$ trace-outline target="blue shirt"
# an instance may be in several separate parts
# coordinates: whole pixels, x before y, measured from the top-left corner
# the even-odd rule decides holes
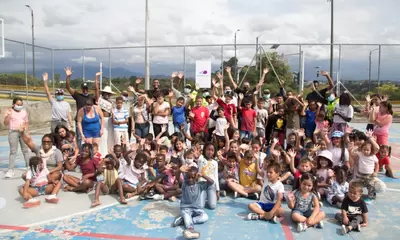
[[[315,112],[314,112],[310,110],[306,110],[306,129],[315,130],[316,124],[315,125],[315,121],[316,115],[315,117]]]
[[[185,114],[186,110],[186,107],[180,107],[174,106],[172,107],[173,123],[175,125],[179,125],[185,122],[186,120]]]

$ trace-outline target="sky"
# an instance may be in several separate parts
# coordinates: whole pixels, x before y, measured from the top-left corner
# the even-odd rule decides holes
[[[240,29],[237,35],[237,44],[254,44],[257,36],[261,35],[260,42],[267,52],[272,43],[305,43],[314,44],[330,42],[330,3],[324,0],[201,0],[149,0],[149,45],[156,46],[210,44],[233,44],[235,30]],[[0,16],[5,22],[5,37],[29,43],[31,39],[31,14],[24,4],[28,4],[35,10],[35,37],[36,45],[52,48],[82,48],[140,46],[144,44],[145,0],[71,0],[67,1],[55,0],[0,0]],[[396,21],[400,4],[398,0],[377,1],[373,0],[335,0],[335,22],[335,43],[348,44],[399,44],[399,46],[382,46],[381,78],[396,78],[396,67],[400,62],[400,29]],[[369,52],[378,46],[358,46],[342,45],[342,75],[351,78],[368,78],[368,64]],[[150,48],[151,72],[155,74],[169,74],[170,68],[181,68],[176,70],[183,71],[183,47]],[[111,50],[111,66],[125,68],[135,72],[144,72],[144,48]],[[214,65],[221,63],[221,47],[215,47],[186,47],[185,56],[188,70],[193,68],[196,60],[211,59]],[[306,71],[313,72],[316,65],[329,69],[329,46],[302,46],[306,58]],[[13,71],[23,68],[23,45],[6,42],[6,58],[0,60],[3,69]],[[80,65],[83,59],[82,51],[55,51],[55,66]],[[84,51],[85,65],[98,66],[100,61],[108,66],[108,49]],[[277,51],[286,55],[293,72],[299,69],[298,45],[281,45]],[[238,46],[237,53],[240,65],[246,65],[250,63],[255,53],[256,46]],[[51,51],[36,48],[37,69],[48,69],[51,64]],[[377,71],[378,51],[373,51],[372,56],[372,75],[376,78]],[[234,55],[234,48],[226,45],[223,49],[223,60],[227,60]],[[32,58],[31,49],[28,45],[27,52],[28,63]],[[339,48],[335,46],[335,56],[337,61],[339,54]],[[335,60],[335,72],[339,64]]]

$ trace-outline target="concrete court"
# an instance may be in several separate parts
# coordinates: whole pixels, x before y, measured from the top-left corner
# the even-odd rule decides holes
[[[175,216],[179,215],[179,202],[171,203],[167,201],[154,202],[131,200],[127,206],[119,205],[115,196],[101,196],[102,205],[98,208],[93,209],[89,208],[94,192],[87,194],[80,194],[60,192],[59,196],[61,200],[58,205],[50,205],[42,201],[42,205],[31,210],[22,209],[22,200],[15,189],[24,183],[18,177],[11,180],[4,180],[4,173],[0,170],[0,239],[163,239],[181,239],[183,228],[171,228],[170,226]],[[334,214],[339,210],[325,203],[322,209],[327,215],[324,229],[309,229],[305,232],[297,233],[296,226],[290,219],[290,212],[284,202],[286,213],[284,218],[280,219],[280,224],[273,224],[263,221],[250,221],[244,220],[248,212],[246,205],[252,201],[243,198],[235,199],[229,197],[221,198],[215,211],[207,211],[210,219],[206,224],[195,226],[201,233],[201,239],[315,239],[399,239],[400,231],[400,180],[387,178],[380,175],[389,188],[385,193],[379,194],[377,200],[369,203],[369,226],[361,232],[353,232],[345,236],[339,235],[339,226],[333,218]],[[398,177],[400,169],[400,124],[393,124],[391,129],[390,138],[393,148],[391,161]],[[8,143],[6,137],[0,137],[0,168],[5,171],[8,163]],[[17,163],[18,168],[24,165],[20,154]],[[353,124],[359,129],[363,128],[365,124]],[[35,141],[39,144],[40,136],[35,136]],[[24,171],[20,170],[17,175]]]

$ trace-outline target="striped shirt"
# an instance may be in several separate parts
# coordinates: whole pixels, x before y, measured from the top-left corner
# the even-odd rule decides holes
[[[120,109],[114,108],[113,111],[114,115],[114,119],[119,122],[127,120],[129,116],[129,114],[128,110],[123,107]],[[116,130],[123,131],[127,131],[128,129],[128,125],[126,122],[125,124],[115,125],[114,123],[114,129]]]

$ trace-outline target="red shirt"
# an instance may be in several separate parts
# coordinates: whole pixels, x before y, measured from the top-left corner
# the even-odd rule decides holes
[[[96,173],[97,169],[97,168],[99,165],[99,163],[93,158],[86,162],[87,163],[82,163],[85,161],[79,156],[78,155],[76,162],[78,166],[79,164],[82,174],[82,176],[89,174]],[[96,177],[94,174],[94,176],[89,179],[96,182]]]
[[[383,166],[388,165],[390,164],[390,160],[388,156],[386,156],[382,158],[380,157],[380,153],[377,153],[376,156],[378,158],[379,164],[379,168],[383,168]]]
[[[98,165],[101,161],[102,155],[100,152],[97,152],[93,157],[93,158],[97,163]]]
[[[252,109],[242,108],[241,111],[242,115],[242,119],[241,128],[240,130],[244,131],[253,132],[255,129],[255,123],[256,125],[255,119],[256,115],[256,111]]]
[[[205,107],[202,106],[198,107],[197,106],[192,108],[192,112],[194,115],[194,117],[192,123],[192,129],[194,133],[200,132],[204,130],[203,129],[209,117],[209,110]],[[205,131],[206,133],[208,130],[206,126]]]
[[[224,114],[228,122],[230,121],[231,117],[231,115],[233,115],[237,113],[236,108],[234,104],[227,104],[219,98],[218,97],[217,102],[219,105],[220,106],[224,108]]]

